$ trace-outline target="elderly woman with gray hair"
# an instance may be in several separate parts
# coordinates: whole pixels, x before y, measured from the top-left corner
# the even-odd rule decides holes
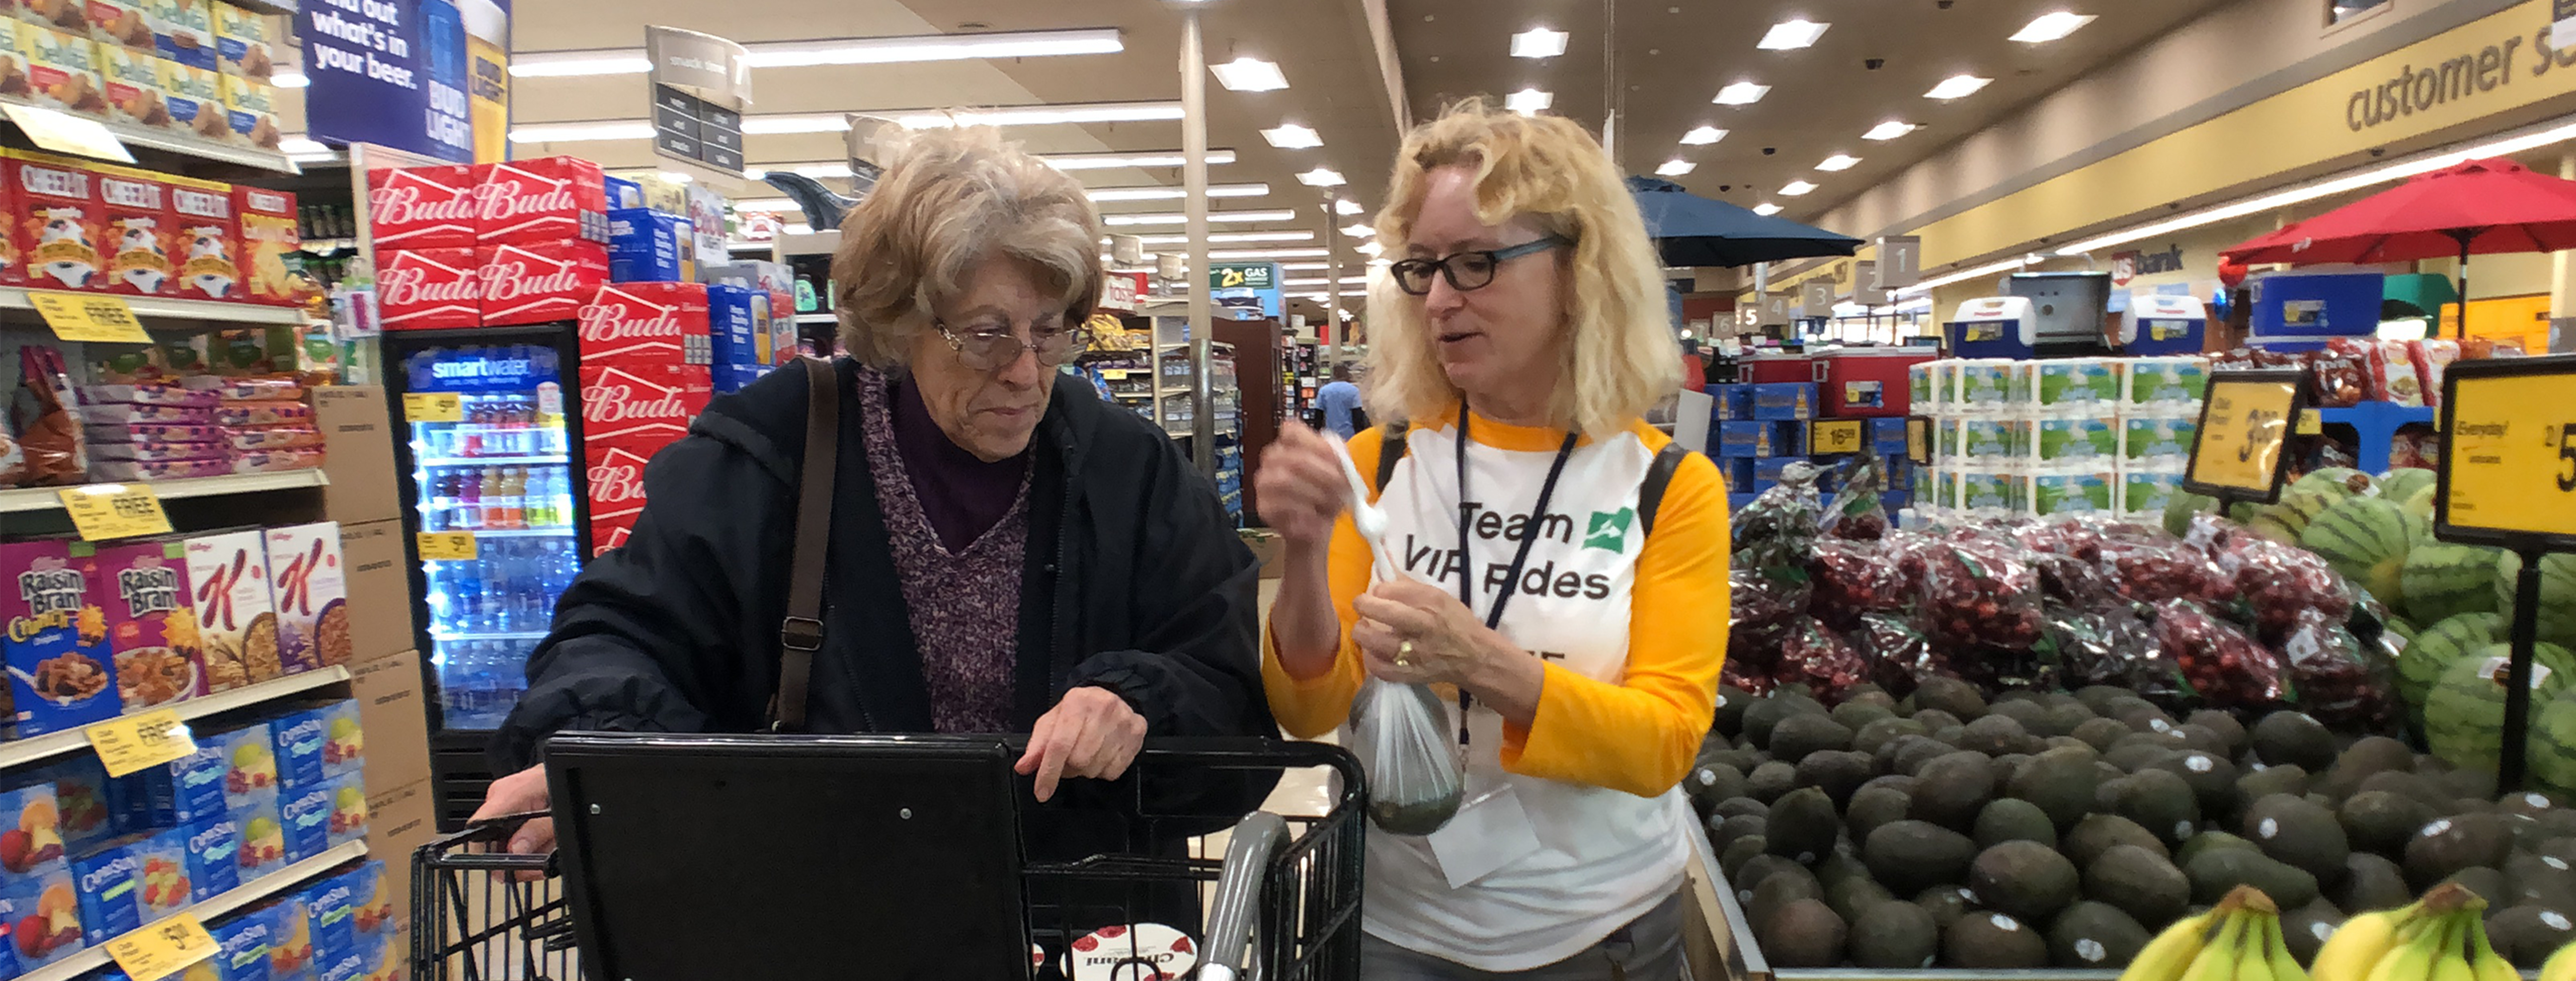
[[[647,504],[626,544],[593,560],[560,600],[551,632],[529,661],[529,686],[494,743],[497,779],[482,809],[487,816],[542,809],[548,794],[537,751],[544,736],[562,730],[745,732],[765,729],[779,691],[793,539],[827,534],[820,648],[812,652],[804,728],[817,732],[1030,734],[1019,768],[1046,807],[1024,825],[1032,857],[1071,857],[1125,849],[1111,821],[1086,819],[1085,807],[1106,810],[1145,736],[1277,736],[1262,692],[1256,621],[1257,564],[1235,534],[1215,492],[1155,425],[1058,376],[1086,347],[1085,325],[1102,291],[1101,224],[1079,183],[977,127],[918,135],[846,220],[833,270],[847,356],[833,363],[840,424],[828,528],[796,526],[807,429],[809,371],[786,367],[713,404],[646,468]],[[1266,789],[1240,781],[1197,784],[1235,814],[1257,805]],[[519,852],[551,847],[550,824],[532,821],[511,844]]]

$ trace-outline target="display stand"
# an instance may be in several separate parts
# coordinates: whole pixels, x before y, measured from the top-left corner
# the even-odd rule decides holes
[[[2430,424],[2436,421],[2437,410],[2429,407],[2404,406],[2384,401],[2366,401],[2354,406],[2342,408],[2321,408],[2316,410],[2320,423],[2347,425],[2356,432],[2356,468],[2374,474],[2388,472],[2391,442],[2399,429],[2408,424]]]

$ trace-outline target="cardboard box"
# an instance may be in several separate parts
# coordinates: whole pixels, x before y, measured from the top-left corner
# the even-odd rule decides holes
[[[171,208],[179,236],[173,250],[184,254],[180,269],[180,296],[198,299],[234,299],[243,278],[237,260],[241,252],[232,189],[229,184],[179,177],[170,177]]]
[[[244,298],[253,303],[288,306],[297,305],[298,298],[291,283],[285,258],[301,250],[296,194],[243,185],[234,187],[235,205],[241,251],[240,262],[245,271]]]
[[[425,692],[421,659],[417,652],[406,650],[398,654],[354,665],[351,688],[364,741],[360,774],[368,788],[397,787],[428,779],[432,775],[427,737]]]
[[[83,0],[90,36],[104,48],[119,48],[157,57],[155,36],[148,22],[144,3],[140,0]]]
[[[322,387],[310,390],[315,426],[324,434],[326,453],[323,469],[331,482],[324,488],[324,516],[345,526],[349,525],[397,519],[401,514],[387,394],[380,385]],[[386,611],[368,605],[369,619]],[[369,653],[361,643],[357,656],[364,659]]]
[[[166,58],[156,61],[161,77],[160,92],[164,101],[166,129],[208,140],[220,140],[229,133],[229,120],[222,106],[219,76],[214,70]]]
[[[24,23],[45,27],[55,30],[87,33],[86,0],[22,0],[22,2],[8,5],[9,15]]]
[[[221,71],[227,74],[266,81],[272,78],[275,66],[271,49],[275,43],[267,16],[224,2],[202,4],[211,9],[216,50]]]
[[[168,112],[163,92],[162,59],[150,50],[137,51],[123,46],[101,43],[98,47],[99,69],[107,103],[107,117],[112,121],[156,128],[168,125]]]
[[[220,76],[220,85],[232,135],[230,142],[274,151],[281,146],[282,134],[277,117],[277,97],[275,88],[266,81],[224,74]]]
[[[68,541],[54,539],[0,544],[0,611],[7,630],[0,638],[8,666],[19,738],[73,728],[117,715],[123,709],[106,642],[102,591],[70,557]]]
[[[353,608],[365,614],[351,618],[350,638],[352,667],[412,650],[416,641],[407,560],[406,537],[400,518],[341,525],[341,544],[348,600]]]
[[[96,546],[86,542],[73,544],[74,561],[82,563],[101,595],[94,602],[104,610],[108,650],[116,660],[124,710],[137,712],[205,694],[205,674],[193,611],[183,541],[174,538]]]
[[[438,834],[433,783],[425,779],[390,790],[377,789],[370,783],[368,848],[370,855],[386,857],[384,879],[392,907],[388,920],[398,931],[410,923],[412,887],[412,852]]]
[[[613,282],[679,281],[688,280],[695,252],[685,220],[676,215],[642,208],[609,210],[609,277]]]
[[[272,593],[279,620],[280,655],[288,674],[346,663],[351,659],[350,629],[351,613],[346,601],[345,570],[337,524],[324,522],[268,529],[265,533]]]
[[[58,31],[23,23],[17,31],[21,54],[28,65],[29,100],[45,107],[90,116],[104,116],[108,106],[98,65],[97,46],[84,29],[76,32]]]
[[[267,574],[263,536],[258,529],[197,535],[186,540],[187,574],[195,596],[195,613],[203,646],[208,691],[221,691],[278,677],[283,673],[278,649],[277,626]]]
[[[378,296],[384,330],[428,329],[474,327],[481,324],[481,280],[476,249],[471,247],[448,248],[381,249]]]
[[[211,72],[218,68],[218,46],[213,32],[212,7],[221,5],[207,0],[141,0],[147,22],[154,34],[154,45],[162,58]]]
[[[107,274],[101,282],[106,291],[134,295],[177,295],[179,287],[173,252],[179,241],[175,220],[169,208],[169,186],[154,174],[129,168],[95,165],[102,214],[100,251],[107,256]]]
[[[8,151],[0,160],[7,176],[6,231],[19,261],[0,273],[0,282],[49,289],[94,289],[103,287],[106,261],[102,245],[106,236],[94,173],[83,163],[28,151]],[[22,26],[21,34],[42,31]]]

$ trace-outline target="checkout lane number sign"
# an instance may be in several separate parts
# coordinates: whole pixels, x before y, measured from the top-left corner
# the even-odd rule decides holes
[[[2235,500],[2275,501],[2282,485],[2284,448],[2300,408],[2300,379],[2297,371],[2229,371],[2212,372],[2183,488],[2195,493]]]
[[[2556,551],[2576,550],[2576,402],[2567,395],[2576,380],[2576,355],[2458,362],[2446,374],[2442,396],[2443,451],[2435,511],[2435,531],[2439,539]]]

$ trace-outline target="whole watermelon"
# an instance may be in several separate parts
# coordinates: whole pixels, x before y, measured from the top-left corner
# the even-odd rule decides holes
[[[2299,544],[2320,556],[2347,578],[2359,584],[2384,603],[2402,607],[2401,573],[2407,554],[2421,534],[2420,523],[2405,513],[2399,505],[2382,496],[2358,496],[2334,504],[2310,522],[2300,536]]]
[[[2424,529],[2424,540],[2431,540],[2431,527],[2437,488],[2426,486],[2414,490],[2404,495],[2391,495],[2407,513],[2421,523]]]
[[[2394,501],[2403,502],[2419,490],[2435,487],[2438,481],[2435,470],[2409,467],[2395,469],[2377,478],[2381,495]]]
[[[2495,611],[2498,607],[2495,584],[2500,562],[2511,559],[2510,554],[2494,548],[2438,542],[2419,545],[2408,552],[2400,571],[2400,589],[2407,613],[2420,622],[2434,622],[2463,613]]]
[[[2432,753],[2459,768],[2495,771],[2502,745],[2505,703],[2504,664],[2512,652],[2509,644],[2494,644],[2459,659],[2446,669],[2429,696],[2425,709],[2425,733]],[[2533,705],[2546,705],[2576,682],[2576,655],[2555,644],[2541,644],[2535,647]]]
[[[2276,504],[2264,509],[2263,513],[2271,515],[2290,532],[2294,543],[2310,523],[2331,507],[2370,492],[2375,483],[2367,474],[2351,468],[2333,467],[2313,471],[2292,482],[2284,488]]]
[[[2576,649],[2576,554],[2550,554],[2541,559],[2541,592],[2537,618],[2537,635],[2540,640]],[[2505,560],[2500,560],[2496,588],[2499,611],[2512,611],[2518,585],[2519,559],[2508,553]]]
[[[2449,618],[2424,629],[2408,642],[2397,658],[2399,691],[2405,701],[2420,710],[2433,687],[2452,664],[2470,653],[2507,640],[2509,623],[2503,616],[2493,613],[2468,613]]]
[[[2170,497],[2164,511],[2163,526],[2168,533],[2178,538],[2186,537],[2189,533],[2191,520],[2198,515],[2211,513],[2216,504],[2215,498],[2183,491],[2175,491]]]
[[[2544,785],[2562,794],[2576,795],[2576,684],[2543,705],[2536,706],[2530,725],[2530,741],[2527,753],[2528,770]]]

